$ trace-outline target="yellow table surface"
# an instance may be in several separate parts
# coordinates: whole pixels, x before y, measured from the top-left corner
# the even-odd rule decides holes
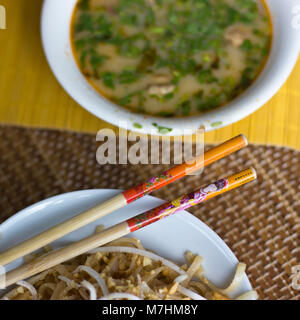
[[[42,0],[1,0],[0,4],[5,6],[7,14],[7,29],[0,32],[0,124],[16,124],[26,126],[65,129],[88,132],[95,132],[102,128],[114,128],[113,126],[97,118],[79,106],[76,102],[72,100],[55,79],[46,61],[42,48],[40,37],[40,16]],[[232,125],[206,134],[205,142],[219,142],[242,132],[247,136],[249,141],[255,143],[264,143],[282,145],[300,149],[300,58],[289,79],[277,94],[263,107],[248,117]]]

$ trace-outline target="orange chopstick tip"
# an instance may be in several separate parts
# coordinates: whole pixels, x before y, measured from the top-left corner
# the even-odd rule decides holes
[[[240,134],[240,135],[244,141],[246,147],[247,145],[248,147],[248,142],[247,138],[244,134]]]
[[[252,171],[254,181],[256,178],[257,180],[257,173],[254,167],[250,167],[251,172]]]
[[[230,189],[232,189],[250,182],[255,180],[257,178],[257,174],[255,169],[252,167],[249,168],[233,175],[227,178],[228,180]]]

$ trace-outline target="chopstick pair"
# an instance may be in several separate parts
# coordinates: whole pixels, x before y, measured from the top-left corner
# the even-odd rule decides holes
[[[243,135],[239,135],[205,152],[204,155],[195,158],[193,162],[184,163],[176,166],[166,171],[161,175],[153,178],[146,182],[121,193],[86,211],[47,230],[15,246],[0,254],[0,265],[3,266],[17,259],[43,247],[52,242],[80,228],[101,218],[110,213],[119,209],[141,197],[168,184],[196,171],[226,156],[247,146],[247,138]]]
[[[7,287],[19,281],[32,276],[63,262],[101,246],[151,224],[161,219],[169,216],[181,210],[183,210],[198,204],[256,179],[256,174],[255,169],[251,168],[217,181],[197,190],[145,212],[137,215],[127,220],[109,228],[99,233],[94,234],[77,242],[75,242],[60,249],[51,252],[33,261],[7,273],[5,281]]]

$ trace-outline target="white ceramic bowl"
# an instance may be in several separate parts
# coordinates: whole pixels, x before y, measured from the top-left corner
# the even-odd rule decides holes
[[[168,217],[135,232],[130,235],[140,239],[146,248],[154,251],[164,257],[179,263],[184,263],[184,252],[189,251],[200,254],[204,259],[204,266],[207,278],[223,288],[229,284],[235,271],[238,261],[226,244],[209,228],[197,218],[185,211],[181,211],[172,216]],[[0,245],[0,252],[37,234],[48,228],[57,224],[117,194],[120,190],[101,189],[103,190],[87,190],[68,193],[53,197],[33,205],[21,211],[0,225],[1,240]],[[95,232],[96,225],[103,225],[107,228],[140,213],[162,204],[162,200],[151,196],[147,196],[125,207],[58,240],[51,244],[54,249],[86,237]],[[232,294],[233,298],[252,289],[248,279],[245,275],[240,285]],[[7,271],[22,264],[22,260],[20,259],[7,265]]]
[[[67,92],[82,106],[96,116],[114,125],[143,133],[158,133],[153,126],[154,122],[161,126],[174,129],[168,135],[181,135],[184,129],[195,131],[199,127],[204,126],[207,132],[235,122],[249,115],[263,105],[276,93],[286,80],[293,68],[298,56],[300,47],[300,19],[299,0],[267,0],[272,17],[274,32],[274,39],[270,56],[266,66],[258,79],[240,96],[225,106],[199,116],[180,118],[161,118],[136,114],[116,105],[102,97],[85,79],[77,66],[72,53],[70,41],[70,26],[72,13],[77,0],[44,0],[41,25],[42,40],[47,58],[54,73],[58,80]],[[141,129],[134,128],[134,122],[142,125]]]

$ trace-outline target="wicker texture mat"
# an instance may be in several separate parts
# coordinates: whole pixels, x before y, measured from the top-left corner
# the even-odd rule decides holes
[[[251,166],[256,167],[258,174],[257,181],[189,210],[213,229],[229,246],[240,260],[248,265],[247,273],[253,286],[259,293],[261,299],[300,299],[300,290],[292,289],[292,280],[291,267],[300,263],[300,224],[299,220],[300,210],[300,152],[284,148],[253,145],[206,168],[201,176],[189,176],[152,194],[166,200],[170,200],[197,187]],[[97,146],[94,135],[59,131],[26,129],[6,126],[1,126],[0,134],[0,223],[13,214],[33,203],[54,195],[74,190],[96,188],[117,188],[126,189],[161,172],[165,166],[157,165],[99,165],[95,158]]]

